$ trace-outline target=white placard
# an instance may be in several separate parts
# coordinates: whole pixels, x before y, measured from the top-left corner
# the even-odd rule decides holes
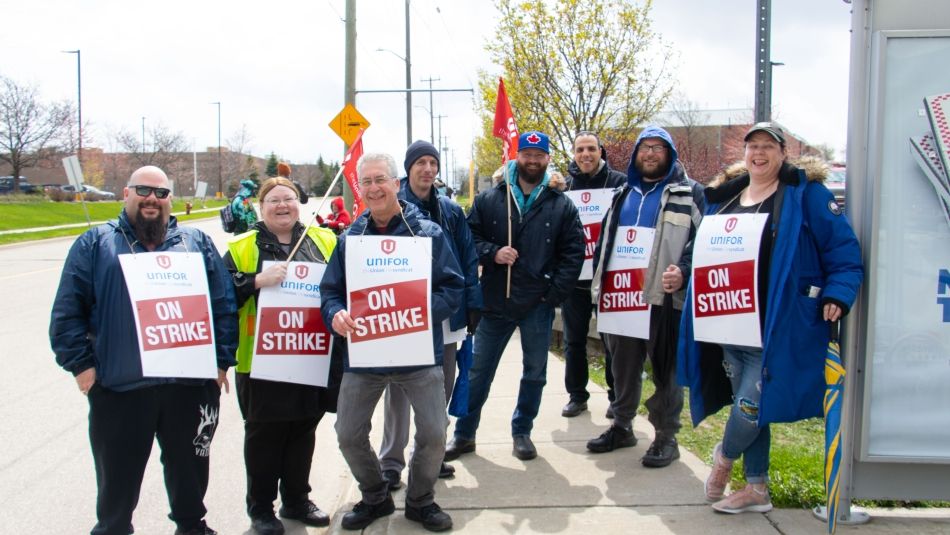
[[[206,196],[208,185],[208,183],[203,181],[198,181],[195,194],[196,199],[198,197],[204,198]]]
[[[573,201],[578,210],[581,223],[583,227],[585,242],[585,257],[579,280],[591,280],[594,250],[598,241],[601,231],[601,224],[606,213],[610,207],[613,191],[605,188],[570,191],[563,193]]]
[[[655,237],[655,229],[635,226],[618,226],[610,257],[602,279],[597,320],[598,332],[614,334],[643,339],[649,339],[650,317],[650,306],[642,293]]]
[[[84,182],[80,163],[78,158],[75,154],[62,159],[65,170],[69,181],[76,189],[76,191],[82,191],[80,185]]]
[[[431,304],[432,248],[431,237],[348,236],[346,244],[347,309],[357,325],[357,330],[348,337],[349,363],[350,367],[392,367],[433,365],[435,361],[432,334]]]
[[[206,270],[202,254],[169,251],[118,255],[132,304],[144,377],[177,377],[217,379],[217,371],[213,319],[211,312]]]
[[[759,263],[758,257],[763,229],[769,214],[752,214],[709,215],[705,216],[697,232],[694,244],[691,292],[694,335],[696,340],[701,341],[758,348],[762,347],[757,286]]]
[[[326,265],[312,262],[289,262],[287,276],[281,284],[262,288],[259,295],[251,378],[326,387],[328,383],[332,338],[321,317],[321,303],[320,284]],[[274,261],[263,261],[262,271],[279,262]]]
[[[446,345],[456,343],[464,340],[467,335],[467,327],[464,326],[458,330],[452,331],[450,325],[451,319],[447,319],[442,322],[443,338],[443,344]]]

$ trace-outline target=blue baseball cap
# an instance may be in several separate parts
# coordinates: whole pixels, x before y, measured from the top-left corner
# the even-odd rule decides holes
[[[549,137],[544,133],[537,131],[529,131],[519,135],[518,146],[518,151],[525,149],[532,148],[537,149],[549,154]]]

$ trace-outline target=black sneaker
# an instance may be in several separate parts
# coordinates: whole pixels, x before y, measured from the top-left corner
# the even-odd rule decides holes
[[[668,466],[674,460],[680,457],[677,442],[675,438],[668,438],[658,437],[653,442],[641,460],[642,464],[647,467],[656,468]]]
[[[388,495],[384,501],[377,504],[367,504],[361,501],[356,504],[351,512],[344,514],[341,521],[341,528],[348,530],[360,530],[368,526],[377,519],[391,514],[396,510],[391,495]]]
[[[453,478],[455,473],[455,467],[444,462],[441,465],[439,473],[438,478],[442,479]]]
[[[464,439],[453,437],[449,442],[446,448],[444,456],[444,462],[448,462],[456,459],[461,455],[474,452],[476,448],[475,440]]]
[[[309,526],[318,527],[324,527],[330,525],[330,519],[328,514],[317,507],[313,502],[309,500],[301,504],[293,506],[282,505],[279,511],[280,516],[284,518],[296,520]]]
[[[597,438],[588,441],[586,448],[594,453],[603,453],[612,451],[619,448],[632,447],[637,444],[637,440],[632,431],[613,425]]]
[[[450,516],[441,509],[439,505],[433,502],[432,504],[419,508],[413,507],[407,504],[405,507],[405,516],[408,520],[421,523],[424,528],[430,531],[437,532],[445,531],[452,528],[452,520]]]
[[[175,535],[217,535],[217,532],[209,527],[207,525],[203,519],[199,523],[192,527],[184,530],[178,527],[175,532]]]
[[[392,492],[401,488],[401,476],[399,471],[391,469],[383,470],[382,473],[383,478],[387,483],[389,492]]]
[[[254,532],[259,535],[283,535],[285,530],[283,525],[275,516],[271,511],[271,513],[252,518],[251,527]]]
[[[571,400],[568,404],[563,407],[561,415],[568,418],[575,417],[588,410],[588,406],[586,401],[577,401]]]

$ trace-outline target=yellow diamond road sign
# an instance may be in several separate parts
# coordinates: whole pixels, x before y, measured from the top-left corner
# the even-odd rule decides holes
[[[352,104],[346,104],[336,117],[329,123],[329,127],[348,145],[352,144],[355,141],[360,129],[366,129],[370,124]]]

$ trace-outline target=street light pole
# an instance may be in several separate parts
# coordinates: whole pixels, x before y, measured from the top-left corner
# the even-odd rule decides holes
[[[81,52],[79,48],[78,50],[64,51],[64,53],[75,54],[77,55],[77,90],[78,100],[77,104],[78,112],[78,145],[77,156],[81,163],[82,160],[82,105],[81,82]]]
[[[411,72],[410,21],[409,0],[405,0],[405,42],[406,86],[407,90],[411,90]],[[407,148],[412,142],[412,95],[411,91],[407,91],[406,98],[407,104],[406,108],[407,118]]]
[[[142,135],[142,146],[141,144],[143,159],[146,152],[146,142],[145,127],[145,123],[146,117],[143,116],[141,119],[141,123],[142,125],[141,129]]]
[[[218,122],[218,141],[217,145],[218,159],[218,191],[223,197],[224,195],[223,187],[222,166],[221,136],[221,135],[221,101],[210,103],[217,106]]]

